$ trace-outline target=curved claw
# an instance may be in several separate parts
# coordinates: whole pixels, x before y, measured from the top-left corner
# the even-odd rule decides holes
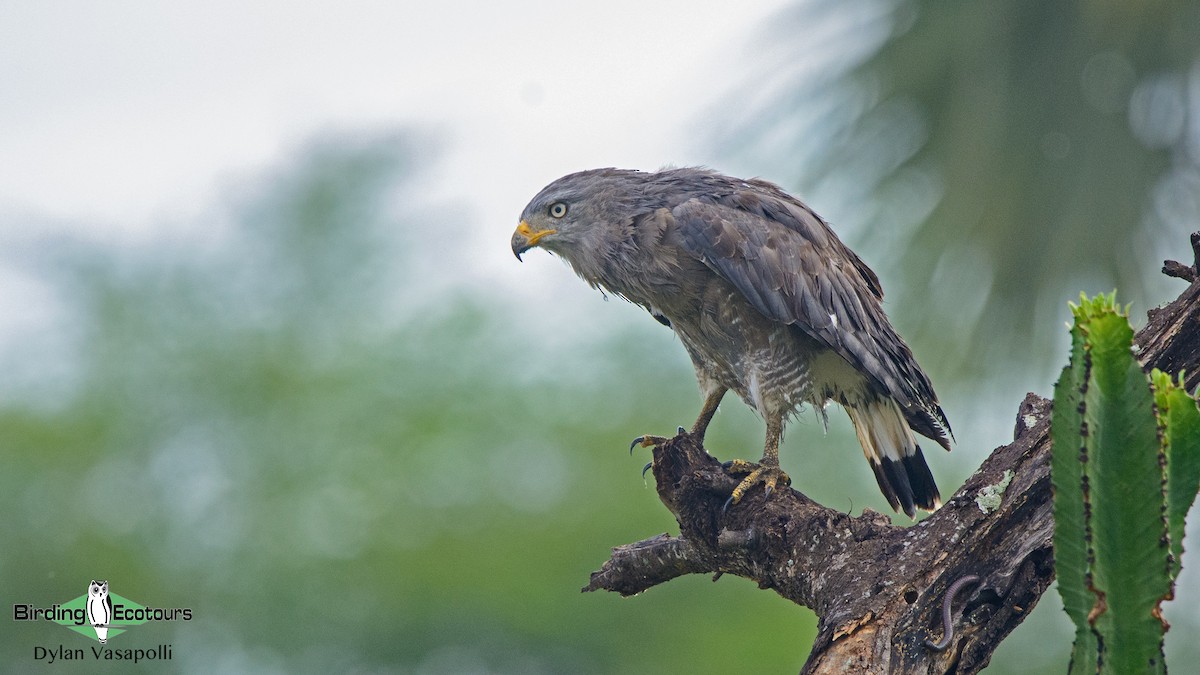
[[[653,464],[653,462],[648,462],[645,466],[642,471],[642,475],[643,479],[644,479],[647,472],[652,468]]]
[[[658,446],[666,443],[669,439],[663,437],[651,435],[644,435],[638,437],[633,440],[630,446],[630,455],[638,446],[646,448]]]
[[[748,474],[734,489],[726,505],[739,503],[742,499],[753,486],[760,483],[764,485],[765,497],[769,498],[780,484],[785,487],[791,484],[791,478],[776,465],[754,465],[741,460],[733,460],[726,464],[727,468],[733,467],[730,473],[742,473],[738,469],[752,468]]]
[[[726,514],[729,507],[734,501],[734,497],[732,494],[724,503],[721,509],[721,514],[724,515]]]
[[[677,434],[680,435],[687,433],[686,429],[682,426],[678,426],[677,429]]]

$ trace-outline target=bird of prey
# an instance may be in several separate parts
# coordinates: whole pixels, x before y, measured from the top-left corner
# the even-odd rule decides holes
[[[822,415],[829,400],[844,406],[881,490],[893,509],[915,517],[915,507],[932,511],[940,505],[939,493],[913,431],[949,449],[951,430],[929,380],[880,307],[883,294],[877,275],[808,206],[769,181],[739,179],[696,167],[647,172],[607,168],[569,174],[547,185],[525,208],[510,244],[517,257],[535,245],[561,257],[591,286],[636,303],[675,332],[691,357],[704,401],[690,434],[700,443],[724,395],[731,390],[766,421],[764,454],[757,464],[739,460],[725,463],[733,475],[745,475],[725,505],[737,504],[754,485],[763,484],[768,493],[791,480],[779,467],[778,448],[786,420],[808,402]],[[634,441],[648,447],[665,440],[651,435]]]

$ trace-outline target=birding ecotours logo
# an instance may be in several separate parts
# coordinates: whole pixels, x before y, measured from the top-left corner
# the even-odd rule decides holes
[[[154,621],[191,621],[193,613],[191,608],[162,608],[148,607],[112,592],[108,580],[93,580],[89,582],[85,593],[69,601],[53,604],[47,607],[24,603],[14,604],[13,620],[18,621],[48,621],[63,626],[103,645],[111,639],[124,633],[133,627]]]

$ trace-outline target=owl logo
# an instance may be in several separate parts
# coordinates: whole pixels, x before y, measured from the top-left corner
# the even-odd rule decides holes
[[[106,643],[109,623],[113,615],[112,602],[109,596],[109,589],[108,582],[92,580],[89,584],[86,603],[87,617],[96,632],[98,640],[101,644]]]

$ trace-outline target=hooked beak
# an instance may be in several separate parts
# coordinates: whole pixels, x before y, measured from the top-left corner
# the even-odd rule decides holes
[[[531,248],[538,245],[538,242],[545,237],[556,233],[555,229],[547,229],[538,231],[534,231],[527,222],[521,220],[512,237],[511,242],[512,251],[519,261],[521,260],[521,254]]]

